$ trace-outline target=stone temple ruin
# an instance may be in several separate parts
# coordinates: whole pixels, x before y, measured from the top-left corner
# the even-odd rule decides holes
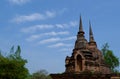
[[[80,17],[79,31],[77,36],[77,40],[76,40],[72,55],[73,56],[69,57],[67,56],[65,61],[66,63],[65,68],[66,66],[66,72],[65,70],[66,74],[68,72],[80,73],[83,72],[87,70],[89,71],[101,73],[106,74],[110,74],[110,69],[108,65],[106,64],[105,64],[103,56],[101,51],[97,48],[97,44],[95,40],[94,39],[93,33],[92,31],[91,24],[89,24],[89,41],[86,40],[84,36],[85,32],[83,31],[82,20]]]
[[[67,56],[65,60],[65,65],[66,69],[64,73],[62,74],[51,74],[52,78],[55,79],[88,79],[86,78],[91,79],[114,79],[111,75],[111,71],[108,65],[105,63],[104,58],[101,51],[97,48],[97,44],[95,40],[94,39],[94,38],[91,25],[89,22],[89,41],[86,40],[84,35],[85,33],[83,29],[82,20],[81,16],[80,18],[79,29],[77,36],[77,39],[76,39],[74,48],[71,57]],[[116,79],[120,79],[120,78],[116,78]]]

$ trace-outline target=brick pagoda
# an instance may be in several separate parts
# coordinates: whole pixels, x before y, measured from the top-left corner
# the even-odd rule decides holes
[[[82,20],[81,16],[80,18],[79,29],[77,36],[77,39],[76,39],[74,48],[71,57],[67,56],[65,60],[65,66],[66,68],[64,73],[60,74],[51,74],[51,77],[54,79],[120,79],[120,74],[118,75],[116,75],[112,74],[110,69],[108,65],[105,63],[104,58],[101,51],[98,49],[96,41],[95,42],[93,34],[91,24],[89,21],[89,40],[88,42],[84,35],[85,33],[83,29]]]
[[[71,57],[67,56],[65,61],[66,63],[65,68],[66,66],[66,68],[65,72],[68,73],[70,72],[75,73],[81,73],[87,70],[87,71],[96,72],[104,74],[110,74],[110,69],[108,65],[104,62],[104,58],[101,51],[97,48],[97,44],[95,40],[94,39],[93,33],[92,30],[90,22],[89,25],[89,41],[86,40],[84,34],[86,33],[83,30],[82,20],[80,16],[80,19],[79,30],[77,36],[77,40],[76,40],[72,55]]]

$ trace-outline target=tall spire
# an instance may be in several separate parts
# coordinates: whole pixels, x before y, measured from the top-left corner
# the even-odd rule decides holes
[[[82,24],[82,19],[80,15],[80,17],[79,30],[77,35],[77,39],[75,43],[75,49],[84,48],[86,47],[87,40],[85,38]]]
[[[89,42],[95,42],[94,39],[94,38],[91,25],[90,20],[89,23]]]
[[[83,33],[84,34],[82,23],[82,19],[80,15],[80,20],[79,29],[79,33]]]

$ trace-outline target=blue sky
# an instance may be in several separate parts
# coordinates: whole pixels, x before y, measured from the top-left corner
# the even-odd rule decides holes
[[[79,26],[79,18],[81,14],[83,22],[83,27],[85,32],[85,36],[88,40],[89,36],[89,19],[91,22],[95,40],[97,41],[98,47],[100,49],[104,43],[108,42],[110,46],[110,49],[114,51],[114,54],[120,58],[120,50],[119,46],[120,42],[120,35],[119,37],[120,31],[120,4],[120,0],[0,0],[0,45],[1,43],[0,48],[4,53],[3,53],[5,56],[7,51],[8,53],[10,49],[13,45],[15,46],[20,45],[22,50],[22,57],[28,60],[28,62],[26,66],[29,70],[32,73],[41,69],[45,69],[50,73],[57,73],[64,72],[65,68],[65,58],[68,54],[70,56],[74,47],[74,44],[78,30]]]

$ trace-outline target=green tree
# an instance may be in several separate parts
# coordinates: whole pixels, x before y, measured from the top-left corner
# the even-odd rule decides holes
[[[14,46],[13,46],[10,51],[10,54],[7,56],[3,56],[1,51],[0,53],[0,79],[26,79],[29,73],[27,67],[26,69],[25,65],[27,62],[28,61],[24,59],[20,56],[21,52],[20,46],[18,46],[16,51],[14,53]]]
[[[38,71],[32,74],[32,78],[30,79],[53,79],[47,74],[49,73],[45,70],[41,70],[39,71]]]
[[[105,43],[102,48],[101,50],[103,54],[106,64],[108,64],[110,67],[111,71],[112,69],[113,74],[115,72],[119,72],[115,69],[120,65],[119,60],[119,58],[115,56],[112,50],[109,50],[109,46],[108,43]]]

